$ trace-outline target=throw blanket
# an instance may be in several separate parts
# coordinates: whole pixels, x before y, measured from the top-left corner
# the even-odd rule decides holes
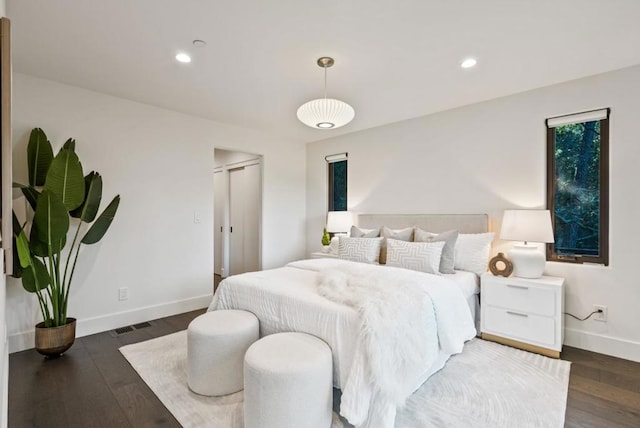
[[[465,341],[475,336],[475,328],[464,297],[457,286],[444,277],[397,268],[360,264],[349,264],[322,271],[319,279],[318,290],[321,295],[335,302],[350,306],[360,314],[362,320],[352,368],[343,391],[340,413],[355,426],[365,428],[393,427],[397,408],[402,406],[416,388],[419,377],[431,367],[438,357],[440,349],[451,355],[461,352]]]

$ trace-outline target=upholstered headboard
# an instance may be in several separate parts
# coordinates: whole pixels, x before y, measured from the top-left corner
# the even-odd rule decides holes
[[[377,228],[382,226],[386,226],[393,229],[400,229],[415,226],[431,232],[437,233],[455,229],[462,233],[481,233],[489,231],[488,214],[360,214],[356,216],[356,225],[363,228]]]

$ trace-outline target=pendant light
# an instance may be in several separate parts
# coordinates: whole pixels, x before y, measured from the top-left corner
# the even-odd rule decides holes
[[[307,126],[317,129],[334,129],[345,125],[352,121],[355,115],[354,109],[348,104],[342,101],[331,98],[327,98],[327,68],[334,65],[334,59],[329,57],[322,57],[317,60],[318,66],[324,68],[324,98],[320,98],[312,100],[300,106],[297,112],[298,119]]]

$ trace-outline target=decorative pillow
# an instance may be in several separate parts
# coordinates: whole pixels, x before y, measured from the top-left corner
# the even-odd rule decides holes
[[[341,236],[339,236],[338,257],[341,259],[372,264],[377,263],[379,259],[380,249],[383,238],[356,238]]]
[[[437,234],[425,231],[419,228],[415,228],[414,241],[417,242],[445,242],[442,252],[442,255],[439,268],[439,272],[445,274],[455,274],[454,266],[455,246],[459,233],[457,230],[453,230]]]
[[[350,233],[350,237],[361,238],[376,238],[380,236],[380,229],[363,229],[358,227],[354,225],[354,226],[351,227]]]
[[[387,265],[429,273],[438,274],[442,250],[445,245],[445,241],[435,242],[408,242],[392,239],[387,239]]]
[[[411,242],[413,237],[413,227],[402,229],[394,230],[387,227],[383,226],[381,231],[381,235],[385,238],[382,243],[380,254],[380,264],[386,264],[387,254],[387,250],[386,239],[393,239],[402,241]]]
[[[329,253],[337,256],[338,252],[339,242],[339,237],[337,236],[335,236],[331,238],[329,248]]]
[[[494,232],[487,233],[471,234],[459,234],[455,248],[455,269],[469,271],[481,275],[486,272],[489,257],[491,249],[491,243],[494,237]]]

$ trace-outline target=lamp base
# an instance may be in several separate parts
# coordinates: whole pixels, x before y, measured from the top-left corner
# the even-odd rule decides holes
[[[545,268],[546,258],[544,254],[538,250],[537,246],[524,244],[517,244],[507,253],[513,264],[513,275],[521,278],[536,279],[542,277]]]

